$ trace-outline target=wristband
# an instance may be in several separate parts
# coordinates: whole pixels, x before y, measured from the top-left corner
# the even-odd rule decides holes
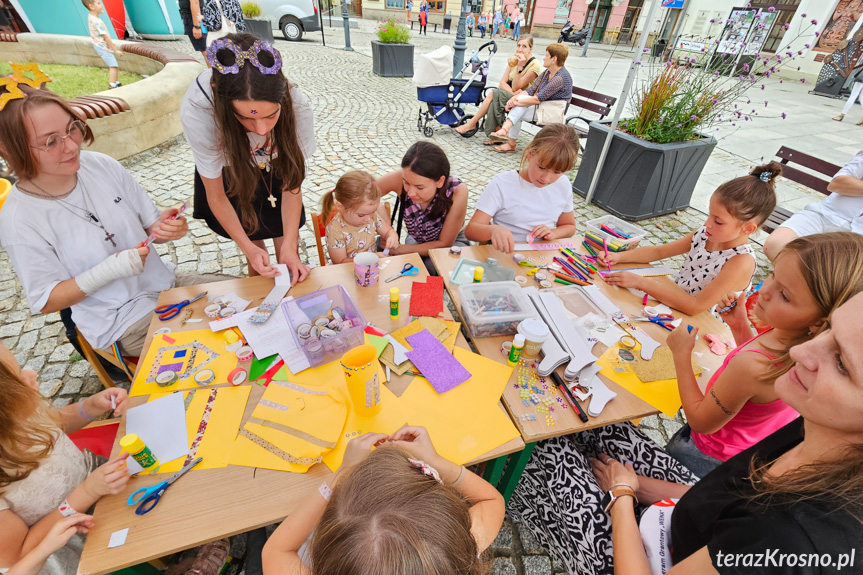
[[[451,487],[455,487],[462,481],[466,474],[466,467],[462,464],[460,473],[458,477],[454,482],[450,484]]]
[[[332,490],[331,489],[326,482],[325,482],[320,485],[318,489],[319,493],[325,501],[329,502],[332,494]]]
[[[90,422],[95,421],[98,417],[91,416],[84,411],[83,406],[83,399],[77,403],[77,410],[79,415],[83,418]]]
[[[68,502],[69,501],[65,500],[59,505],[58,510],[64,518],[67,518],[78,513]]]

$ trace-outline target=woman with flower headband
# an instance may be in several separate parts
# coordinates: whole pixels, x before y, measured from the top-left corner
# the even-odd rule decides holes
[[[270,44],[248,34],[232,34],[214,41],[207,51],[207,58],[212,68],[203,72],[189,87],[182,103],[180,113],[185,135],[195,158],[195,193],[194,216],[205,220],[214,232],[235,241],[248,260],[249,274],[273,277],[279,273],[271,264],[264,239],[273,239],[278,262],[288,265],[292,283],[304,280],[310,269],[299,260],[299,228],[306,222],[300,189],[305,174],[305,161],[315,150],[312,110],[306,97],[284,77],[280,53]]]

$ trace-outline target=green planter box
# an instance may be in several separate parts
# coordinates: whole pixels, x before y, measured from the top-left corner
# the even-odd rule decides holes
[[[389,77],[413,77],[414,44],[388,44],[382,43],[376,40],[372,40],[373,73],[380,76]]]
[[[713,137],[703,137],[698,140],[665,144],[655,144],[616,130],[592,200],[597,205],[617,216],[631,221],[635,221],[670,213],[687,208],[700,174],[717,142]],[[575,193],[585,197],[595,173],[601,151],[608,133],[609,123],[591,122],[586,145],[579,169],[572,186]]]

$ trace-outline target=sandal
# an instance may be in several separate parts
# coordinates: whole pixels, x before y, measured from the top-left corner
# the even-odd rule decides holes
[[[495,146],[500,144],[501,143],[493,140],[487,140],[483,142],[484,147],[485,146]]]
[[[862,119],[855,124],[858,126],[859,126],[863,125],[863,119]]]
[[[845,114],[841,114],[836,117],[833,117],[832,120],[840,122],[844,120]]]
[[[186,575],[218,575],[226,563],[230,547],[229,539],[224,539],[205,544],[198,549],[197,555],[191,567],[186,573]]]
[[[467,132],[476,128],[476,126],[474,126],[468,129],[464,130],[464,132],[460,131],[460,129],[468,125],[466,124],[461,125],[463,126],[459,126],[454,129],[454,130],[461,135],[466,135],[466,131]]]
[[[512,153],[516,152],[516,147],[514,146],[510,147],[509,143],[493,148],[495,152],[502,153]]]
[[[506,142],[510,139],[509,138],[508,136],[502,136],[495,133],[493,133],[489,135],[489,140],[490,140],[497,142]]]

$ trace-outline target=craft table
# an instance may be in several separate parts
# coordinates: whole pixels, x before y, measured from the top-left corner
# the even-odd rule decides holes
[[[158,506],[145,516],[137,516],[125,501],[134,490],[162,481],[168,475],[134,477],[121,494],[102,498],[95,507],[94,526],[87,537],[78,571],[79,575],[99,575],[148,561],[208,542],[280,521],[332,475],[325,465],[317,464],[304,474],[238,466],[190,472],[168,490]],[[403,300],[401,314],[395,320],[389,317],[388,288],[398,286],[403,294],[410,291],[413,280],[425,281],[427,273],[419,255],[411,254],[382,259],[381,278],[391,277],[409,262],[420,268],[420,274],[366,288],[358,287],[354,280],[354,267],[351,263],[314,268],[307,279],[291,288],[289,295],[297,297],[337,284],[344,286],[368,322],[386,331],[392,331],[408,323],[407,302]],[[250,307],[258,305],[274,286],[271,278],[252,277],[162,291],[157,305],[174,303],[190,298],[205,290],[210,297],[234,292],[242,298],[253,300]],[[181,324],[182,315],[162,323],[154,315],[142,356],[146,353],[156,329],[168,327],[175,331],[208,328],[206,322]],[[521,451],[525,443],[517,437],[471,462],[476,463]],[[400,397],[414,376],[398,376],[394,374],[387,386]],[[264,391],[263,386],[253,385],[243,418],[244,424]],[[109,550],[107,545],[112,532],[129,527],[127,543]],[[207,297],[192,304],[193,318],[207,319],[202,311],[208,303]],[[470,349],[464,337],[459,335],[456,346]],[[142,404],[147,397],[133,397],[132,405]],[[125,434],[125,421],[121,421],[118,438]],[[445,306],[443,315],[451,319]],[[114,454],[120,450],[115,443]]]
[[[486,479],[499,486],[507,500],[511,494],[536,442],[541,440],[623,421],[630,421],[658,413],[656,408],[601,375],[604,382],[618,396],[609,402],[598,417],[590,417],[588,423],[582,423],[573,409],[555,410],[555,426],[549,426],[539,415],[535,421],[519,419],[522,414],[536,414],[534,405],[527,407],[522,402],[519,390],[513,385],[518,381],[515,369],[503,393],[503,401],[526,444],[525,450],[509,458],[501,458],[487,467]],[[458,313],[462,314],[458,286],[449,280],[460,258],[451,254],[447,248],[430,250],[430,256],[438,272],[444,279],[446,289]],[[526,275],[530,268],[518,266],[510,254],[506,254],[489,245],[462,247],[461,257],[484,262],[489,258],[495,258],[498,264],[515,270],[516,275]],[[624,313],[631,318],[641,315],[643,303],[628,290],[611,286],[599,279],[593,282]],[[675,317],[683,317],[683,323],[699,327],[701,334],[719,334],[726,340],[732,339],[728,328],[707,310],[693,317],[675,310]],[[512,340],[512,336],[472,338],[472,343],[479,354],[506,363],[500,349],[503,342]],[[703,390],[711,373],[720,366],[724,358],[710,352],[702,336],[696,344],[694,352],[701,352],[698,363],[708,369],[698,381]],[[669,332],[657,325],[645,321],[638,326],[659,343],[664,343]],[[523,251],[519,251],[535,263],[550,263],[557,251]],[[607,347],[597,342],[592,351],[598,358]],[[558,241],[580,246],[581,236]],[[622,264],[615,268],[645,267],[644,264]],[[656,277],[657,281],[673,283],[671,277]],[[530,276],[526,285],[540,285]],[[562,377],[565,365],[556,370]],[[590,400],[581,405],[586,410]]]

